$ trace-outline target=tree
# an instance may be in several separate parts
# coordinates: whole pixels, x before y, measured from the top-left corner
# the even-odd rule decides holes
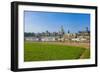
[[[25,32],[24,35],[26,37],[31,37],[35,36],[35,35],[34,31],[33,33],[29,32]]]

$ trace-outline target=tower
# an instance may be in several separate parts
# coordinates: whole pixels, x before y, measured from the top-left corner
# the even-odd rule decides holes
[[[63,36],[65,33],[63,28],[63,24],[60,29],[60,32]]]

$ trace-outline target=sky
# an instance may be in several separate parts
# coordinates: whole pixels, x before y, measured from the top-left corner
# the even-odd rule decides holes
[[[62,25],[66,34],[67,33],[69,29],[70,33],[77,33],[79,31],[84,31],[86,28],[87,26],[90,30],[90,14],[78,13],[68,13],[54,12],[43,12],[29,11],[24,11],[24,25],[25,29],[24,27],[24,32],[30,32],[39,33],[44,32],[48,30],[50,32],[58,32],[60,29]]]

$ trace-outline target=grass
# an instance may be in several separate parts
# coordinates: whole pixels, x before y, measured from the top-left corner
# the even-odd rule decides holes
[[[62,45],[55,44],[40,42],[25,42],[24,45],[25,43],[24,48],[24,61],[40,61],[55,60],[66,60],[75,59],[79,59],[80,57],[83,53],[83,51],[84,53],[86,49],[81,47],[70,46]],[[89,52],[86,52],[84,58],[89,58],[88,55],[89,57],[88,53]]]

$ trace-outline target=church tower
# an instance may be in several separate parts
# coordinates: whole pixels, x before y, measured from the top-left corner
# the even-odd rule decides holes
[[[65,33],[63,26],[63,24],[60,28],[60,29],[59,33],[62,37]]]
[[[61,32],[63,36],[65,33],[62,25],[61,28]]]

